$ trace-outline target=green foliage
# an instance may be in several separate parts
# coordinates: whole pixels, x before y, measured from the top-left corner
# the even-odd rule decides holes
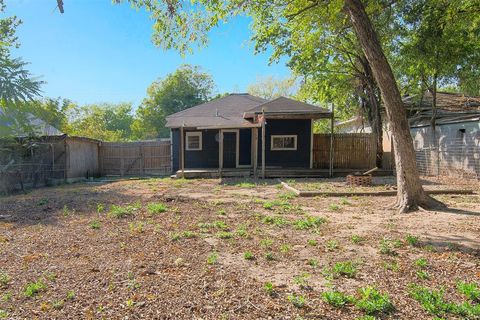
[[[294,78],[278,79],[271,76],[267,77],[261,77],[257,78],[255,83],[248,85],[247,92],[252,95],[264,98],[264,99],[271,100],[277,98],[281,96],[288,97],[293,97],[298,89]]]
[[[289,221],[282,217],[274,216],[265,216],[262,221],[263,223],[268,224],[272,224],[279,227],[286,225],[290,223]]]
[[[126,206],[122,206],[112,205],[108,214],[109,217],[118,218],[122,218],[133,215],[136,209],[136,207],[131,205]]]
[[[250,251],[245,251],[243,255],[244,259],[249,260],[253,260],[255,259],[254,254]]]
[[[360,298],[356,301],[356,306],[365,312],[369,315],[375,314],[386,313],[393,311],[394,307],[390,300],[389,295],[381,293],[372,287],[366,287],[359,290],[360,294]]]
[[[256,186],[256,184],[255,183],[247,182],[240,182],[234,185],[240,188],[255,188]]]
[[[397,255],[397,253],[394,249],[395,246],[394,241],[386,239],[382,239],[380,242],[380,250],[379,250],[381,254],[390,255]]]
[[[4,288],[7,287],[11,279],[9,275],[4,271],[0,270],[0,288]]]
[[[339,244],[337,240],[331,239],[326,242],[325,246],[328,251],[332,251],[336,250],[339,246]]]
[[[307,216],[307,217],[295,221],[294,224],[295,229],[300,230],[304,230],[318,227],[327,221],[325,217],[319,217]]]
[[[93,229],[100,229],[100,223],[98,219],[95,219],[91,221],[89,225],[90,228]]]
[[[67,292],[66,298],[67,300],[71,300],[75,299],[75,292],[72,290],[71,290]]]
[[[233,238],[234,234],[232,232],[224,231],[220,231],[216,233],[216,236],[221,239],[228,239]]]
[[[340,308],[344,307],[346,305],[355,301],[354,297],[350,296],[338,291],[327,291],[322,293],[322,299],[329,304],[335,307]]]
[[[9,316],[8,312],[6,310],[0,309],[0,319],[7,319]]]
[[[462,282],[461,281],[457,283],[457,288],[460,293],[463,294],[469,299],[473,301],[480,302],[480,290],[479,286],[475,283],[471,282],[473,283]]]
[[[318,243],[317,240],[313,239],[309,239],[308,241],[307,239],[307,244],[311,246],[317,246]]]
[[[419,242],[419,238],[417,236],[411,235],[407,235],[406,238],[407,243],[411,246],[413,247],[418,246]]]
[[[344,262],[338,262],[334,264],[332,268],[326,268],[323,272],[326,277],[331,278],[337,278],[341,276],[349,278],[353,278],[355,277],[358,270],[357,269],[357,264],[351,261],[346,261]]]
[[[294,278],[294,283],[300,287],[300,288],[305,289],[309,287],[308,280],[310,278],[310,274],[306,273],[301,273],[303,274],[297,275]]]
[[[430,276],[428,272],[424,270],[418,270],[416,273],[419,279],[420,278],[422,280],[429,280],[430,278]]]
[[[273,296],[274,294],[274,287],[273,283],[269,282],[266,282],[264,285],[264,289],[268,295]]]
[[[207,101],[211,98],[214,86],[213,80],[210,75],[197,66],[183,65],[174,72],[169,74],[165,78],[154,81],[147,90],[147,97],[143,101],[137,112],[137,120],[133,123],[132,128],[134,134],[137,138],[142,139],[164,137],[169,136],[169,131],[165,126],[167,116]]]
[[[422,268],[426,268],[428,265],[428,261],[424,258],[420,258],[418,259],[414,261],[416,262],[414,262],[416,266]]]
[[[216,263],[218,259],[218,254],[216,252],[212,252],[212,254],[211,252],[207,258],[207,264],[212,265]]]
[[[294,306],[298,308],[302,308],[305,305],[306,301],[305,297],[301,295],[290,294],[289,296],[288,294],[288,299]]]
[[[364,241],[363,237],[362,237],[358,235],[352,235],[350,239],[352,243],[357,244],[358,244]]]
[[[32,297],[43,291],[44,291],[47,289],[47,285],[40,279],[36,280],[38,281],[32,283],[28,283],[24,288],[24,290],[23,292],[26,297]]]
[[[443,290],[431,290],[428,288],[417,285],[411,285],[409,289],[409,293],[411,297],[419,302],[426,311],[434,315],[438,316],[442,316],[449,313],[454,313],[455,309],[455,304],[447,302],[444,297],[444,293]]]
[[[147,211],[152,215],[153,215],[165,212],[167,210],[167,206],[165,204],[161,203],[149,203],[147,206]]]

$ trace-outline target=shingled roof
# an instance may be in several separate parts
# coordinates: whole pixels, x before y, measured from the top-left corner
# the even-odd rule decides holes
[[[264,111],[267,116],[273,114],[282,115],[280,114],[301,115],[315,117],[329,117],[331,113],[329,111],[319,107],[283,97],[272,100],[268,100],[245,93],[239,94],[231,94],[224,97],[207,102],[168,116],[166,126],[170,128],[184,127],[207,128],[231,128],[254,127],[259,125],[252,121],[255,115]]]

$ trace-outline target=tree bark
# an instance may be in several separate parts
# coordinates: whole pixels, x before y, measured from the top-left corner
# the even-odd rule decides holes
[[[413,141],[410,132],[405,110],[398,87],[391,68],[382,49],[380,42],[362,3],[361,0],[345,0],[345,8],[349,16],[363,51],[372,69],[373,74],[381,92],[382,99],[385,105],[387,116],[390,122],[393,136],[395,160],[397,173],[397,199],[395,206],[401,212],[406,212],[417,209],[420,207],[427,209],[443,206],[442,203],[427,195],[421,184],[416,165],[415,154],[413,146]]]

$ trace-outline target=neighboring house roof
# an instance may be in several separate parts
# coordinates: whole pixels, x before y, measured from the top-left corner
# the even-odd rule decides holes
[[[329,111],[319,107],[287,98],[281,97],[270,101],[244,93],[239,94],[231,94],[227,96],[207,102],[171,115],[167,117],[166,127],[172,128],[181,127],[212,128],[228,128],[257,127],[259,124],[252,121],[256,114],[261,114],[263,109],[266,115],[307,115],[319,117],[329,117],[331,113]]]
[[[480,118],[480,97],[476,96],[469,96],[458,93],[437,92],[436,97],[436,106],[437,110],[436,115],[436,125],[451,123],[473,121],[478,121]],[[421,126],[430,125],[433,112],[432,105],[433,100],[432,95],[428,90],[422,96],[409,96],[402,99],[409,112],[409,122],[411,126]]]
[[[22,127],[28,127],[24,129],[31,130],[31,134],[32,133],[39,136],[59,136],[64,134],[63,132],[45,122],[45,121],[41,119],[36,117],[30,113],[26,114],[26,120],[29,122],[23,126],[18,123],[15,123],[17,119],[7,116],[0,108],[0,124],[12,130],[12,134],[19,137],[26,136],[30,135],[30,133],[25,131]]]

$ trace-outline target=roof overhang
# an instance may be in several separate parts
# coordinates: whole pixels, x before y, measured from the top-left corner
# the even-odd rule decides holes
[[[316,112],[294,111],[282,111],[280,112],[277,111],[273,112],[244,112],[244,119],[253,119],[257,116],[261,115],[265,115],[265,119],[324,119],[328,119],[332,118],[332,112]]]

